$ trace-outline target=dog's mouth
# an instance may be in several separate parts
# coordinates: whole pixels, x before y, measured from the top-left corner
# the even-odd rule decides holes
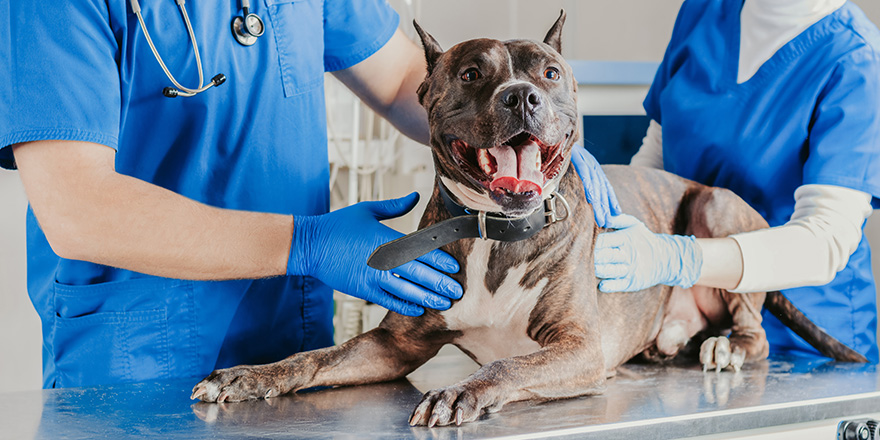
[[[550,146],[531,133],[522,131],[501,144],[490,148],[474,148],[459,138],[449,137],[449,143],[454,156],[462,170],[484,186],[495,196],[504,196],[529,197],[540,196],[546,183],[558,176],[564,161],[562,150],[563,140]]]

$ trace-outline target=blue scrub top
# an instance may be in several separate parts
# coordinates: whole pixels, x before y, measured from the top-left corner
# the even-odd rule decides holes
[[[161,89],[171,85],[153,56],[128,0],[78,0],[48,4],[35,0],[4,2],[10,19],[1,27],[0,60],[8,62],[10,79],[0,82],[0,98],[11,103],[0,115],[0,166],[15,168],[10,144],[47,139],[89,141],[116,149],[116,170],[216,207],[285,214],[320,214],[329,211],[329,178],[323,81],[325,72],[345,69],[367,58],[389,41],[400,19],[385,1],[257,0],[250,9],[263,17],[267,29],[252,47],[238,45],[229,24],[240,12],[240,1],[185,3],[199,46],[206,79],[223,72],[227,83],[192,97],[165,98]],[[275,361],[296,352],[332,345],[332,291],[314,279],[299,277],[209,282],[166,279],[85,262],[61,259],[53,253],[31,210],[28,214],[28,293],[43,322],[44,387],[63,387],[205,375],[215,368]],[[175,1],[140,0],[143,16],[156,47],[174,76],[185,86],[195,88],[198,78],[195,58],[183,20]]]
[[[664,169],[702,183],[731,189],[753,207],[773,226],[787,223],[794,210],[794,190],[805,183],[842,186],[871,194],[873,207],[877,207],[880,186],[880,32],[853,3],[848,3],[804,31],[776,52],[748,81],[737,85],[742,0],[687,0],[681,7],[670,43],[644,104],[648,116],[662,125]],[[863,238],[846,266],[828,285],[784,290],[784,294],[813,321],[841,341],[876,363],[879,357],[876,342],[876,295],[867,240]],[[765,310],[763,324],[771,344],[771,353],[786,352],[799,355],[821,356]]]

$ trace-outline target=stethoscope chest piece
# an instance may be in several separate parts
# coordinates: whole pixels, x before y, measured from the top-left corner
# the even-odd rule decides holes
[[[256,43],[258,37],[264,33],[265,28],[264,23],[260,17],[252,12],[243,17],[237,16],[234,18],[231,24],[232,31],[236,41],[245,46],[250,46]]]

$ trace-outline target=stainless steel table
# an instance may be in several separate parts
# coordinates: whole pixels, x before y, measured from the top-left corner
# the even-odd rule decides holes
[[[840,364],[777,357],[748,367],[740,372],[703,373],[698,367],[631,365],[622,367],[617,377],[609,381],[605,395],[539,404],[515,403],[507,405],[500,413],[484,416],[480,421],[460,427],[414,428],[407,426],[408,417],[424,391],[456,382],[476,369],[475,363],[460,356],[439,356],[409,376],[407,380],[366,386],[323,390],[265,400],[221,405],[190,402],[189,393],[197,379],[83,388],[0,394],[0,438],[80,439],[159,438],[205,439],[210,438],[369,438],[394,439],[535,438],[675,438],[853,416],[880,411],[880,373],[875,365]]]

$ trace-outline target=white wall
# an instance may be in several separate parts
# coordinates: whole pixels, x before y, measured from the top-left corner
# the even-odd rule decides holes
[[[867,224],[865,228],[865,233],[871,245],[872,253],[872,268],[879,285],[880,283],[880,215],[879,210],[875,210],[873,215],[867,220]],[[853,0],[853,2],[863,9],[868,17],[876,24],[880,25],[880,3],[876,0]],[[878,302],[880,302],[880,292],[878,292]],[[877,327],[880,328],[880,322]]]
[[[481,37],[504,39],[524,38],[542,39],[556,19],[561,9],[566,10],[567,18],[563,33],[563,55],[572,59],[628,61],[659,61],[662,57],[681,0],[546,0],[542,1],[526,0],[427,0],[417,10],[420,25],[435,37],[444,49],[463,40]],[[408,31],[411,25],[403,22],[403,28]]]
[[[412,13],[406,12],[406,0],[390,0],[402,13],[402,28],[412,36],[410,21],[416,15],[425,29],[434,35],[444,48],[466,39],[477,37],[541,39],[562,8],[567,11],[568,19],[564,32],[563,53],[571,59],[632,61],[660,61],[681,0],[548,0],[539,2],[532,0],[415,0]],[[29,301],[25,289],[24,214],[26,203],[17,172],[0,171],[0,392],[40,388],[40,330],[38,318]],[[602,113],[601,100],[622,100],[621,108],[638,110],[639,92],[628,89],[616,99],[597,89],[594,95],[587,94],[582,110],[592,113]],[[870,218],[866,231],[876,250],[880,253],[880,215]],[[876,23],[880,22],[880,3],[875,0],[857,0],[859,4]],[[874,272],[880,274],[880,258],[875,258]],[[402,195],[411,189],[398,187]]]
[[[25,224],[26,198],[18,174],[14,172],[0,170],[0,392],[33,389],[41,387],[41,333],[39,319],[29,300],[26,291]]]

